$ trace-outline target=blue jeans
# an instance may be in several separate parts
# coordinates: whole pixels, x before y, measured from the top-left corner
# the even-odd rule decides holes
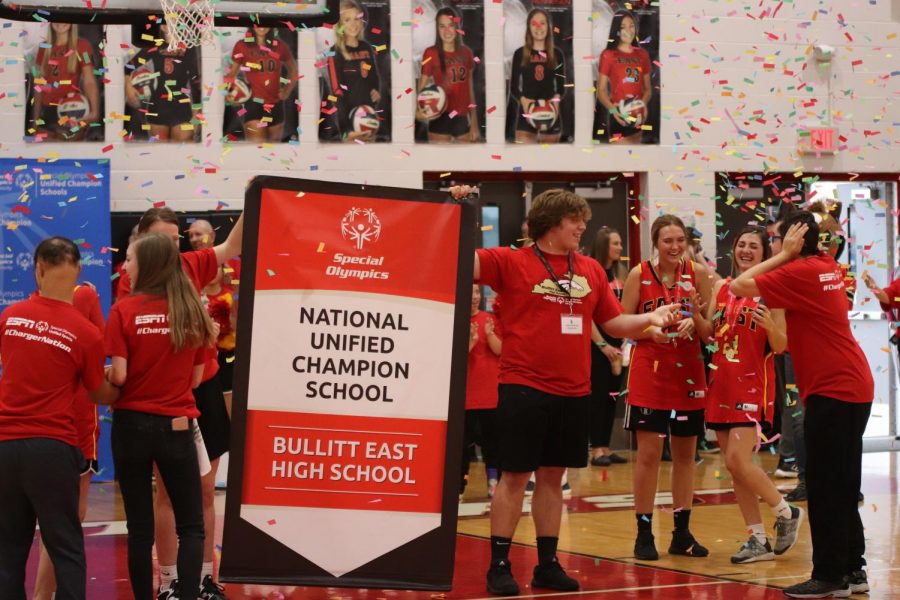
[[[204,531],[200,475],[193,435],[190,429],[179,431],[172,430],[172,418],[127,410],[115,410],[111,438],[115,468],[125,508],[128,532],[128,568],[135,600],[151,600],[156,597],[152,578],[152,548],[154,541],[154,515],[152,481],[153,464],[156,463],[172,503],[179,543],[177,565],[182,598],[194,598],[199,587],[203,555]]]
[[[86,567],[83,536],[78,510],[80,487],[80,473],[84,460],[80,449],[60,441],[44,438],[30,438],[0,442],[0,597],[4,600],[25,600],[25,577],[26,563],[34,537],[36,521],[41,527],[41,536],[53,564],[57,580],[56,598],[60,600],[84,600],[86,592]]]

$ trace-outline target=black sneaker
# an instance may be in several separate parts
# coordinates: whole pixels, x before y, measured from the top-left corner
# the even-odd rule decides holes
[[[849,597],[851,593],[849,585],[845,579],[839,582],[827,582],[814,579],[809,580],[786,588],[782,592],[787,596],[793,598],[824,598],[828,597],[845,598]]]
[[[864,495],[861,491],[859,492],[858,493],[858,503],[863,503],[865,499]]]
[[[165,589],[160,588],[157,595],[157,600],[177,600],[180,598],[178,581],[174,580],[170,585],[170,587]]]
[[[492,564],[487,574],[487,591],[493,594],[503,596],[513,596],[519,594],[519,587],[512,575],[511,570],[511,564],[507,561],[501,561],[496,564]]]
[[[227,600],[224,587],[215,582],[210,575],[206,575],[202,581],[198,597],[201,600]]]
[[[610,456],[603,455],[599,456],[590,458],[590,464],[593,466],[606,467],[611,466],[612,460]]]
[[[792,491],[785,495],[785,499],[789,502],[796,502],[807,501],[807,490],[805,481],[800,481],[796,487]]]
[[[867,580],[867,573],[863,570],[856,570],[849,574],[847,578],[850,590],[852,594],[863,593],[867,593],[869,590],[869,586]]]
[[[578,581],[568,576],[565,571],[555,558],[554,561],[548,564],[535,566],[531,583],[532,588],[540,588],[551,589],[561,591],[576,591],[580,589],[580,585]]]
[[[639,532],[636,539],[634,547],[634,558],[641,560],[659,560],[659,555],[655,545],[655,538],[651,532]]]
[[[608,456],[612,464],[625,464],[629,461],[627,459],[616,453],[613,453]]]
[[[689,531],[680,532],[674,531],[672,541],[668,550],[668,554],[695,557],[707,557],[709,553],[708,549],[699,544],[694,537]]]

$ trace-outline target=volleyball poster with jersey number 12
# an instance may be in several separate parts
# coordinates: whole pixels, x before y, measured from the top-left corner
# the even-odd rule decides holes
[[[233,420],[229,481],[233,490],[227,501],[221,573],[225,581],[275,582],[308,585],[451,589],[462,423],[475,226],[475,206],[457,203],[442,193],[264,177],[254,180],[247,197]]]

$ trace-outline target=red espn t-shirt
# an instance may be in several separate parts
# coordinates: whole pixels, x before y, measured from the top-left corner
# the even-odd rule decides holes
[[[478,330],[478,337],[475,346],[469,351],[465,410],[480,409],[496,409],[498,402],[499,356],[494,353],[489,346],[485,329],[487,321],[494,321],[494,333],[499,335],[499,322],[486,312],[480,310],[477,314],[471,317],[470,323],[476,325]]]
[[[124,409],[158,415],[177,417],[181,416],[198,417],[199,413],[192,392],[193,366],[205,363],[206,348],[186,348],[176,353],[173,349],[168,326],[168,302],[166,298],[139,294],[126,297],[114,304],[110,313],[106,333],[106,347],[108,356],[127,358],[127,378],[114,409]]]
[[[202,294],[203,288],[215,279],[218,274],[218,262],[213,248],[201,249],[203,250],[184,252],[180,254],[183,270],[193,284],[198,294]],[[204,372],[202,381],[206,382],[218,373],[219,367],[215,348],[209,348],[206,355]],[[130,294],[132,289],[132,285],[126,271],[122,269],[116,294],[117,301]]]
[[[93,66],[92,48],[89,42],[83,38],[79,38],[76,43],[75,57],[70,56],[71,50],[67,44],[52,47],[47,61],[46,70],[41,72],[38,79],[43,78],[45,83],[35,83],[41,94],[41,101],[44,106],[57,104],[69,94],[81,91],[80,84],[82,68]],[[41,46],[38,50],[36,57],[36,68],[41,69],[47,49]],[[74,70],[69,70],[70,58],[74,61]]]
[[[248,33],[249,43],[243,39],[236,43],[232,52],[232,60],[250,70],[242,70],[246,77],[250,87],[253,98],[261,98],[265,104],[275,104],[280,102],[279,94],[281,89],[282,66],[292,60],[291,52],[286,43],[278,40],[273,40],[270,46],[260,46],[255,43],[253,35]]]
[[[880,303],[882,309],[887,314],[889,319],[895,322],[900,321],[900,317],[897,316],[900,311],[900,278],[892,282],[882,290],[888,295],[888,304]],[[900,327],[899,325],[895,333],[900,338]]]
[[[569,315],[568,299],[553,281],[532,247],[515,250],[506,247],[477,250],[480,263],[480,283],[488,285],[503,297],[503,350],[500,362],[500,383],[526,385],[551,394],[570,397],[586,396],[591,392],[590,369],[590,320],[601,324],[621,314],[622,308],[610,287],[605,273],[597,262],[578,253],[574,254],[574,276],[572,284],[573,312],[583,318],[582,335],[564,335],[561,331],[561,315]],[[558,278],[565,278],[568,271],[567,256],[544,254]]]
[[[869,365],[850,328],[844,279],[840,266],[829,256],[821,254],[816,256],[796,259],[773,271],[754,277],[755,281],[769,308],[785,308],[788,339],[799,391],[805,402],[810,395],[821,395],[847,402],[871,403],[874,395],[874,384]]]
[[[0,380],[0,440],[35,438],[51,438],[75,446],[79,443],[73,406],[76,390],[82,385],[88,390],[97,390],[104,381],[103,365],[105,360],[102,333],[69,303],[36,296],[7,307],[0,316],[0,358],[4,367]]]

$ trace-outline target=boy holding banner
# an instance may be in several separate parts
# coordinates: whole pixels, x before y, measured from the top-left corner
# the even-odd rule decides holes
[[[499,463],[503,474],[491,504],[491,564],[487,576],[487,591],[499,595],[517,595],[520,588],[512,576],[508,554],[521,511],[526,484],[533,471],[537,480],[531,507],[535,524],[539,562],[534,571],[532,587],[568,591],[579,590],[579,582],[566,574],[556,556],[562,509],[561,480],[566,469],[587,467],[588,407],[590,396],[590,347],[591,319],[615,337],[631,337],[651,326],[667,327],[678,319],[678,307],[672,304],[642,315],[624,315],[600,265],[577,251],[591,213],[585,199],[565,190],[552,189],[536,197],[526,220],[534,245],[516,250],[509,248],[479,249],[475,255],[474,276],[477,283],[489,285],[503,297],[504,346],[500,364],[500,398],[498,407]],[[454,198],[462,198],[475,190],[464,185],[450,189]]]

